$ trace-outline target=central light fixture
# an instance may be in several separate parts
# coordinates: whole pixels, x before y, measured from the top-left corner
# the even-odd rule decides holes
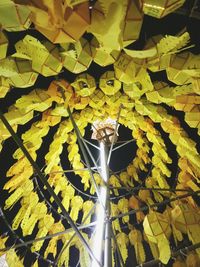
[[[98,261],[105,267],[110,267],[112,261],[111,252],[112,254],[111,245],[111,241],[110,234],[111,236],[110,228],[111,226],[109,221],[110,211],[110,197],[108,185],[109,179],[108,156],[108,151],[109,145],[117,140],[118,133],[117,132],[118,128],[116,125],[116,121],[109,118],[104,121],[96,121],[92,126],[93,131],[92,138],[99,141],[100,149],[100,168],[101,172],[102,184],[100,188],[100,193],[101,203],[99,203],[96,213],[96,219],[97,223],[94,234],[92,248],[95,256]],[[92,261],[91,267],[100,267],[96,261]],[[102,262],[104,258],[104,263]]]
[[[106,185],[102,185],[100,189],[100,192],[101,204],[98,205],[96,213],[96,218],[97,224],[95,230],[93,241],[93,251],[95,256],[98,261],[102,264],[103,258],[103,251],[105,251],[104,240],[105,234],[105,230],[106,210],[106,205],[108,190]],[[102,140],[100,143],[100,158],[101,176],[104,182],[107,184],[109,177],[107,170],[106,146],[104,142]],[[99,266],[96,261],[93,261],[91,267],[99,267]]]

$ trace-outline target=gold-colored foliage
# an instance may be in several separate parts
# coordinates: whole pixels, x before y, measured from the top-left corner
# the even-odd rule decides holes
[[[168,1],[166,0],[162,1],[156,0],[139,0],[139,1],[144,13],[151,16],[158,18],[161,18],[172,12],[177,9],[184,4],[185,0],[175,0],[177,1],[172,0]]]
[[[165,215],[151,210],[147,216],[145,218],[143,222],[144,230],[148,240],[153,243],[157,244],[159,252],[159,257],[160,261],[166,264],[167,263],[169,259],[171,254],[169,242],[169,238],[171,234],[171,230],[170,223]]]
[[[37,162],[44,176],[70,216],[75,223],[88,225],[95,220],[96,184],[99,190],[104,183],[101,172],[93,171],[93,178],[85,167],[77,136],[69,115],[69,108],[82,138],[85,134],[86,127],[108,117],[115,120],[119,116],[119,124],[130,129],[136,148],[135,155],[126,168],[118,173],[110,171],[108,184],[111,197],[110,202],[110,218],[114,217],[111,223],[123,261],[126,265],[129,247],[135,251],[135,261],[140,264],[146,261],[147,254],[144,248],[148,245],[154,259],[159,259],[163,264],[167,264],[172,256],[171,237],[178,246],[186,234],[191,244],[200,243],[200,211],[195,199],[190,195],[183,197],[188,191],[199,195],[200,169],[200,158],[197,147],[197,142],[189,133],[189,128],[200,136],[200,118],[199,113],[200,95],[200,56],[186,50],[192,47],[189,33],[184,31],[176,35],[152,36],[146,43],[143,50],[135,50],[125,47],[137,40],[140,34],[144,13],[160,19],[184,4],[184,0],[169,1],[147,0],[130,1],[126,0],[97,1],[93,4],[86,0],[53,0],[49,1],[45,0],[0,0],[0,97],[2,101],[21,88],[29,88],[27,93],[23,93],[5,109],[4,116],[17,134],[23,129],[20,138],[33,160]],[[48,235],[53,235],[48,241],[40,240],[30,245],[30,252],[42,254],[45,259],[52,255],[58,266],[69,266],[71,247],[78,249],[81,267],[89,267],[91,260],[87,251],[76,235],[68,245],[74,233],[70,231],[66,232],[66,221],[59,207],[55,205],[54,200],[38,182],[37,174],[19,147],[13,151],[13,163],[9,165],[3,180],[3,188],[8,194],[3,205],[3,210],[7,213],[11,212],[15,213],[10,223],[13,231],[20,232],[25,238],[44,238]],[[174,261],[173,266],[199,267],[200,248],[189,252],[185,261],[178,256]],[[6,252],[6,260],[10,266],[24,266],[23,260],[13,248]],[[0,120],[0,150],[4,149],[5,141],[12,136]],[[99,81],[87,69],[96,64],[107,69],[100,74]],[[152,73],[164,71],[166,75],[165,82],[152,80]],[[26,31],[12,44],[10,32]],[[62,163],[63,155],[69,160],[70,170],[64,170]],[[0,250],[7,247],[7,237],[0,237]],[[93,238],[91,234],[80,232],[90,245]],[[33,260],[33,267],[41,266],[39,258]],[[116,244],[112,240],[112,256],[117,251]],[[58,258],[60,248],[57,244],[62,244],[63,251]],[[45,85],[48,77],[48,86],[37,84],[43,80]],[[179,120],[175,115],[179,112],[183,115]],[[121,189],[126,190],[127,194],[121,196]],[[41,152],[44,165],[40,167]],[[177,167],[173,161],[177,156]],[[41,151],[45,145],[44,156]],[[75,174],[72,178],[68,171]],[[162,212],[156,207],[163,207]],[[52,136],[47,140],[52,131]]]

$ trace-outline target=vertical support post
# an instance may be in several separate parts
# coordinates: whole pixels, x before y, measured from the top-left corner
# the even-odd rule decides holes
[[[104,186],[106,187],[105,204],[106,209],[105,214],[106,221],[105,222],[105,238],[104,257],[104,267],[111,267],[112,265],[112,258],[111,231],[111,223],[109,219],[110,219],[110,195],[109,188],[105,185]],[[107,144],[102,141],[101,143],[100,141],[101,164],[101,171],[102,177],[106,184],[108,184],[109,177],[108,158],[108,148]]]
[[[107,183],[109,179],[108,156],[108,149],[107,144],[102,141],[99,142],[100,146],[100,161],[101,171],[100,173],[102,178],[104,182],[100,188],[100,197],[103,204],[98,207],[96,214],[97,218],[96,217],[97,222],[93,243],[93,248],[95,256],[100,263],[105,267],[112,267],[112,261],[111,238],[111,223],[109,219],[110,219],[110,199],[109,188],[107,187]],[[92,261],[91,267],[97,267],[96,262]],[[103,256],[103,250],[104,252],[104,257]],[[103,257],[104,261],[103,263]]]

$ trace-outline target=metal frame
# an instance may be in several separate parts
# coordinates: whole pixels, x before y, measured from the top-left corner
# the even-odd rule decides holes
[[[198,248],[200,248],[200,243],[199,243],[192,245],[178,250],[173,252],[172,250],[172,254],[171,258],[176,258],[178,256],[184,254],[182,253],[187,253],[194,250]],[[160,260],[156,259],[157,260],[152,260],[144,263],[140,265],[135,266],[137,267],[146,267],[155,266],[155,264],[157,264],[161,263]]]
[[[56,203],[61,210],[63,214],[64,217],[66,218],[70,225],[76,233],[80,240],[83,244],[87,250],[90,256],[96,261],[99,266],[101,266],[101,265],[97,260],[94,255],[86,240],[84,238],[82,234],[81,234],[73,220],[71,218],[69,214],[66,210],[58,196],[55,193],[53,189],[48,182],[37,164],[33,159],[21,140],[14,131],[9,123],[1,111],[0,112],[0,118],[11,135],[13,139],[22,151],[27,159],[30,163],[37,174],[42,183],[46,186],[47,190],[49,193],[54,199]]]
[[[150,209],[153,208],[161,206],[175,201],[178,200],[183,199],[187,197],[196,195],[200,194],[200,190],[197,190],[199,191],[189,193],[179,196],[169,199],[167,199],[161,202],[157,202],[153,204],[148,206],[144,206],[137,209],[131,210],[130,212],[122,213],[117,216],[113,216],[111,219],[111,221],[115,221],[113,220],[118,219],[128,215],[132,215],[140,211],[145,211]]]
[[[9,251],[7,250],[18,248],[29,245],[33,243],[41,241],[50,239],[54,237],[62,235],[74,231],[74,229],[72,228],[70,228],[63,231],[58,232],[54,234],[49,235],[42,237],[33,239],[33,240],[24,241],[23,243],[14,245],[12,246],[1,249],[0,248],[0,252],[3,251],[1,252]],[[77,227],[79,229],[77,230],[82,230],[95,226],[97,222],[96,221],[86,225],[84,225],[84,223],[86,220],[91,214],[95,208],[96,204],[95,204],[89,212],[83,222],[83,224]]]
[[[108,150],[108,146],[105,145],[106,149],[105,151],[106,165],[99,167],[86,143],[91,145],[99,150],[99,148],[83,138],[73,118],[70,108],[68,106],[67,110],[77,136],[77,139],[85,160],[87,168],[80,169],[79,171],[89,171],[90,173],[91,179],[94,184],[99,202],[106,211],[105,228],[105,233],[104,266],[107,267],[112,267],[112,249],[111,238],[115,244],[117,255],[118,255],[121,267],[125,267],[117,242],[114,231],[112,227],[112,222],[116,219],[142,211],[147,210],[150,208],[158,207],[180,199],[199,194],[200,190],[195,192],[190,192],[186,194],[165,200],[159,203],[155,203],[149,206],[144,206],[126,213],[122,213],[117,216],[110,217],[110,196],[109,189],[126,189],[130,193],[131,193],[137,190],[162,191],[168,191],[172,192],[181,191],[189,191],[184,189],[158,188],[148,188],[141,186],[134,188],[125,186],[120,188],[108,186],[108,182],[103,184],[107,189],[106,200],[106,206],[102,205],[98,187],[94,178],[92,170],[96,170],[100,175],[103,168],[106,172],[108,180],[109,178],[109,167],[108,167],[112,152],[131,142],[135,141],[134,139],[126,141],[126,142],[113,149],[114,142],[114,138],[113,138],[109,152]],[[34,161],[24,145],[0,110],[0,118],[10,133],[16,143],[29,161],[35,172],[47,189],[49,193],[53,198],[65,217],[71,226],[71,228],[65,230],[54,234],[28,241],[8,247],[4,249],[0,249],[0,251],[5,251],[12,249],[23,247],[42,240],[46,240],[75,230],[75,232],[66,245],[63,247],[54,263],[56,265],[64,250],[68,247],[75,236],[77,235],[87,250],[91,258],[96,262],[98,266],[103,266],[95,257],[87,242],[81,234],[80,230],[95,226],[97,222],[93,222],[87,225],[82,224],[78,227],[73,221],[63,206],[61,201],[52,188],[46,179],[46,178],[35,161]],[[115,137],[120,115],[121,107],[120,108],[117,119],[117,123],[115,128],[114,137]],[[87,153],[88,153],[93,162],[96,167],[91,167]],[[62,173],[74,172],[77,170],[66,170]],[[83,222],[83,224],[86,219],[93,211],[94,207],[90,211]],[[65,100],[63,91],[62,90],[63,99]],[[149,265],[141,265],[144,266],[151,266]]]
[[[92,146],[98,150],[100,150],[99,147],[90,142],[84,138],[82,138],[82,140]]]
[[[134,139],[130,139],[132,140],[129,140],[116,147],[112,149],[112,153],[113,152],[122,147],[132,142],[133,142],[137,141]]]
[[[75,122],[70,109],[71,108],[67,107],[67,110],[71,121],[74,128],[74,130],[77,136],[78,143],[80,147],[83,154],[84,159],[86,163],[87,167],[89,170],[90,176],[95,188],[96,192],[97,195],[100,203],[102,204],[99,192],[99,189],[97,184],[94,178],[93,172],[92,172],[89,160],[86,153],[84,146],[82,142],[82,138],[79,130]],[[61,91],[64,102],[65,100],[65,96],[62,88],[61,87]]]
[[[110,206],[110,194],[109,189],[107,185],[102,185],[105,187],[106,191],[106,197],[105,212],[106,216],[105,227],[105,231],[104,235],[105,239],[104,256],[104,267],[112,267],[112,255],[111,236],[111,231],[110,212],[111,207]],[[105,174],[104,180],[105,178],[106,183],[108,183],[109,177],[108,158],[108,147],[106,143],[102,142],[102,145],[101,143],[103,150],[99,152],[104,154],[103,155],[104,160],[102,161],[101,162],[101,168],[102,172],[104,169],[104,176]]]
[[[55,259],[55,263],[54,263],[55,265],[55,267],[58,262],[61,256],[64,251],[70,244],[74,238],[76,234],[75,232],[73,235],[67,243],[61,250],[56,260]],[[88,213],[83,221],[83,224],[87,219],[93,212],[96,206],[96,204],[95,204]],[[80,231],[81,230],[88,228],[88,227],[87,227],[83,225],[81,229],[80,228],[79,226]],[[95,225],[91,223],[89,227],[91,226],[92,224],[92,226]]]
[[[116,136],[119,123],[120,113],[121,113],[122,105],[120,105],[119,111],[117,117],[116,123],[113,136],[111,145],[108,155],[108,166],[111,158],[111,156],[113,149],[113,147],[115,139]]]

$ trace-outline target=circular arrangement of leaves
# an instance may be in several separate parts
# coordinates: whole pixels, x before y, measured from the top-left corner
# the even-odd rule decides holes
[[[35,17],[32,22],[29,13],[20,13],[24,19],[16,22],[16,28],[11,27],[8,22],[2,20],[3,29],[0,33],[0,47],[4,52],[0,53],[0,76],[1,118],[0,125],[2,186],[1,218],[3,226],[0,241],[0,253],[5,255],[10,266],[90,266],[96,221],[96,212],[99,201],[98,191],[103,184],[99,164],[99,150],[97,141],[91,139],[92,133],[91,127],[97,121],[103,121],[109,118],[115,120],[119,126],[119,136],[117,142],[111,144],[110,153],[108,189],[110,193],[110,204],[111,212],[109,218],[114,236],[112,246],[113,266],[131,266],[143,263],[153,258],[167,265],[175,250],[190,245],[194,246],[200,243],[199,230],[200,217],[198,204],[200,164],[198,141],[200,132],[199,107],[200,102],[199,77],[200,61],[198,45],[194,46],[194,40],[190,40],[191,32],[179,32],[185,25],[180,16],[172,14],[158,21],[145,15],[141,30],[143,14],[140,9],[137,36],[128,41],[124,28],[113,34],[113,40],[124,40],[112,44],[108,38],[112,31],[109,18],[110,7],[103,1],[83,1],[71,8],[72,12],[71,19],[86,7],[90,11],[93,20],[87,33],[83,21],[76,41],[61,42],[41,25]],[[180,24],[172,35],[165,36],[155,35],[165,30],[164,25],[158,32],[148,29],[168,22],[173,16],[179,18]],[[8,1],[6,12],[16,9],[29,11],[39,16],[44,11],[42,6],[26,5],[20,1]],[[113,0],[113,14],[131,14],[132,8],[138,8],[134,1],[128,6]],[[109,36],[94,25],[108,25]],[[196,252],[187,254],[192,258],[198,257],[199,251],[197,246]],[[98,19],[98,10],[103,10],[104,20]],[[117,28],[122,21],[115,18],[113,25]],[[26,16],[30,19],[30,23],[21,25]],[[28,29],[33,22],[35,29]],[[181,262],[179,255],[174,262]],[[127,26],[130,19],[126,17]],[[140,34],[140,38],[133,44]]]

